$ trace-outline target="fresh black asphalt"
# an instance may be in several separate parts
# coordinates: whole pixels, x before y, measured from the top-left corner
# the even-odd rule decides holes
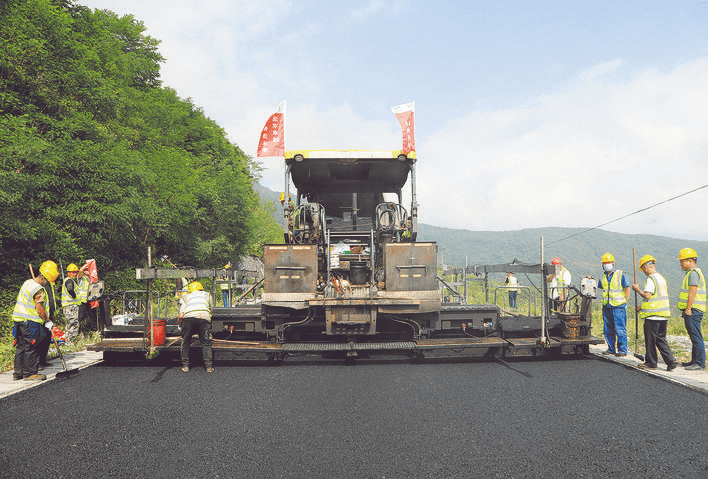
[[[0,400],[0,476],[7,478],[118,477],[379,478],[496,477],[503,478],[708,477],[708,396],[623,366],[590,357],[567,360],[493,361],[446,360],[415,362],[400,360],[363,360],[354,365],[325,360],[289,359],[279,366],[243,361],[218,365],[215,373],[207,375],[201,367],[184,374],[179,363],[96,365],[66,379],[58,379]]]

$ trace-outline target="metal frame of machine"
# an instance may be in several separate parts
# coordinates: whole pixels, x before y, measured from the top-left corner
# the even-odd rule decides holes
[[[519,356],[586,352],[589,345],[602,341],[590,335],[589,318],[590,295],[581,296],[582,307],[574,314],[544,312],[541,317],[503,317],[498,306],[442,303],[439,286],[436,242],[416,242],[418,214],[415,167],[416,159],[399,151],[311,150],[286,153],[283,211],[284,243],[263,246],[263,288],[260,304],[235,304],[228,308],[213,307],[214,350],[237,353],[262,353],[279,361],[292,354],[317,354],[353,358],[379,352],[398,352],[414,357],[439,349],[474,356]],[[233,282],[248,272],[241,270],[196,270],[148,268],[137,270],[137,279],[212,277]],[[130,339],[112,327],[105,328],[109,336],[115,331],[119,335],[91,347],[109,353],[143,352],[149,348],[145,340]],[[546,264],[527,265],[517,263],[485,266],[485,272],[513,271],[544,275],[551,268]],[[156,348],[176,352],[180,341],[170,341]],[[143,338],[147,337],[149,319],[143,321]],[[572,332],[564,333],[563,326],[572,322]],[[411,197],[407,207],[403,203],[404,192]],[[167,336],[174,332],[168,318]]]

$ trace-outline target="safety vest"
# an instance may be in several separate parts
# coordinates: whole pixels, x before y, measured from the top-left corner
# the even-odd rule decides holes
[[[560,271],[556,274],[554,279],[551,283],[552,288],[550,293],[553,300],[560,297],[561,292],[564,292],[565,288],[564,277],[564,273],[568,271],[565,267],[561,266]],[[555,282],[557,284],[552,284]]]
[[[63,306],[77,305],[81,303],[79,292],[79,288],[77,282],[72,278],[67,278],[64,285],[62,289],[62,297],[61,301]],[[74,292],[77,296],[73,299],[66,289],[66,282],[71,281],[74,283]]]
[[[602,301],[603,307],[609,303],[613,307],[620,306],[626,304],[626,297],[624,293],[624,289],[622,287],[621,280],[624,273],[620,270],[615,270],[609,283],[608,282],[606,274],[602,276],[601,283],[603,291],[602,296]]]
[[[87,301],[90,282],[89,277],[84,276],[78,281],[77,299],[79,299],[81,303],[86,303]]]
[[[696,309],[705,313],[706,311],[706,284],[704,276],[702,272],[699,268],[692,268],[687,271],[682,284],[682,288],[680,291],[678,303],[678,309],[683,310],[687,308],[687,304],[689,291],[689,276],[692,271],[696,271],[699,276],[699,283],[692,309]]]
[[[206,312],[211,314],[210,303],[209,299],[210,295],[206,292],[197,290],[187,294],[185,298],[186,302],[184,313],[185,318],[186,317],[190,316],[190,313],[199,312]]]
[[[650,298],[642,302],[640,317],[643,319],[650,316],[670,317],[670,306],[667,283],[665,279],[658,273],[652,273],[649,277],[654,283],[655,289]]]
[[[518,287],[519,283],[517,278],[513,276],[509,276],[508,278],[507,276],[507,286],[509,291],[512,292],[518,292],[519,288]]]
[[[22,286],[18,295],[16,304],[13,313],[13,320],[16,322],[23,322],[27,320],[33,321],[44,325],[44,321],[39,315],[36,309],[34,298],[35,294],[44,288],[34,280],[29,278]]]

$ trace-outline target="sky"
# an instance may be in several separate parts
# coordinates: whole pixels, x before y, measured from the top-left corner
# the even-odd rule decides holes
[[[479,231],[500,231],[546,227],[602,227],[610,231],[708,240],[708,168],[708,1],[646,0],[575,2],[562,1],[392,0],[199,0],[78,0],[81,5],[133,16],[145,24],[146,34],[161,41],[159,51],[166,59],[160,72],[163,85],[190,99],[227,132],[229,139],[247,154],[255,157],[261,129],[282,100],[287,102],[286,149],[401,149],[401,129],[390,107],[414,101],[419,221],[430,225]],[[283,190],[283,160],[264,158],[261,184],[273,190]]]

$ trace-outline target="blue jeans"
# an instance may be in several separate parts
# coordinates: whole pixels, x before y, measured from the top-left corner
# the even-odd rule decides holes
[[[626,327],[627,319],[625,305],[615,308],[607,307],[603,306],[604,336],[608,345],[608,350],[613,353],[623,354],[627,354],[628,346],[628,341]]]
[[[508,294],[509,302],[509,306],[512,308],[516,309],[517,305],[517,296],[518,292],[516,291],[509,291]]]
[[[229,297],[228,290],[222,290],[222,295],[223,303],[224,307],[229,307]]]
[[[692,313],[689,317],[685,314],[685,310],[682,310],[682,316],[684,320],[684,324],[692,343],[691,363],[699,365],[697,366],[705,367],[706,356],[705,353],[705,346],[701,328],[701,322],[703,318],[703,312],[692,308]]]

